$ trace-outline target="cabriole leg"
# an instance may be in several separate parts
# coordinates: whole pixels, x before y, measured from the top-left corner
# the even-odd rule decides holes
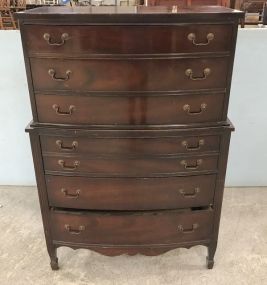
[[[209,245],[208,248],[208,255],[206,260],[207,262],[207,267],[208,269],[212,269],[214,265],[214,256],[216,251],[217,245],[217,243],[213,243]]]
[[[57,249],[58,248],[55,247],[51,248],[48,250],[50,258],[50,263],[52,270],[57,270],[59,269],[58,262],[57,253]]]

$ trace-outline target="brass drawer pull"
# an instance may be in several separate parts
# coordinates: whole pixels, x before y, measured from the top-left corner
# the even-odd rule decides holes
[[[199,111],[191,111],[191,106],[189,104],[185,104],[183,107],[183,109],[186,113],[187,112],[188,115],[199,115],[203,113],[206,109],[207,108],[207,104],[206,103],[202,103],[200,106],[200,107]]]
[[[64,188],[62,188],[61,191],[64,195],[66,198],[75,199],[77,199],[79,196],[81,191],[79,190],[81,189],[77,189],[75,194],[69,194],[67,190]]]
[[[80,162],[76,160],[75,162],[74,160],[73,166],[67,166],[65,161],[63,160],[58,160],[58,164],[62,167],[63,170],[70,170],[72,171],[77,169],[80,164]]]
[[[69,111],[60,111],[60,106],[56,105],[58,104],[54,104],[53,103],[52,108],[55,110],[56,114],[65,116],[68,115],[72,115],[75,110],[76,109],[74,105],[70,105],[69,107]]]
[[[71,151],[77,149],[78,145],[78,142],[77,141],[73,141],[71,146],[63,146],[63,142],[60,140],[56,140],[56,143],[60,150],[64,150]]]
[[[196,41],[196,34],[192,33],[189,33],[187,37],[189,41],[191,41],[193,45],[198,46],[205,46],[210,44],[210,43],[215,37],[213,33],[208,33],[206,37],[207,39],[207,41],[203,43],[199,42],[198,44]]]
[[[197,187],[195,188],[193,193],[185,193],[187,192],[183,189],[180,189],[179,191],[181,195],[182,195],[186,198],[192,198],[196,197],[197,194],[200,193],[200,189],[201,188]]]
[[[54,69],[50,69],[49,68],[48,73],[51,77],[53,80],[63,82],[61,81],[66,81],[70,79],[70,74],[72,73],[71,70],[67,70],[66,73],[66,77],[56,77],[56,71]]]
[[[82,225],[77,228],[79,229],[75,229],[71,228],[71,226],[67,224],[66,223],[65,228],[70,234],[74,234],[78,235],[82,233],[81,232],[85,230],[85,226]]]
[[[199,225],[196,223],[193,224],[191,229],[184,229],[182,225],[178,225],[178,230],[183,233],[186,234],[194,233],[194,232],[198,227],[199,229]]]
[[[182,164],[186,170],[194,170],[198,169],[201,164],[202,164],[203,160],[202,159],[198,159],[197,158],[196,163],[195,165],[188,165],[188,162],[186,160],[182,160],[181,162],[181,166]]]
[[[191,80],[197,81],[198,80],[203,80],[207,79],[207,78],[211,73],[211,69],[209,68],[205,68],[203,71],[203,76],[199,77],[194,77],[193,75],[193,71],[192,69],[188,69],[185,71],[185,75]]]
[[[198,145],[195,147],[189,146],[188,142],[186,141],[182,141],[182,147],[183,145],[186,149],[187,150],[189,151],[200,150],[201,146],[203,146],[205,143],[204,139],[200,139],[198,142]]]
[[[68,34],[67,33],[63,33],[61,36],[61,41],[59,42],[52,42],[51,37],[52,36],[48,33],[45,33],[43,36],[44,40],[49,44],[47,45],[54,46],[60,46],[64,45],[66,41],[70,38]]]

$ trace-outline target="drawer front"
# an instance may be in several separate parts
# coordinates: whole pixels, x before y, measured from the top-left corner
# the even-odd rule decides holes
[[[75,137],[40,135],[43,154],[48,153],[80,153],[98,155],[140,155],[138,156],[147,155],[165,155],[185,153],[189,154],[210,151],[219,151],[220,139],[220,135],[202,135],[178,137],[148,138],[97,138]]]
[[[129,213],[95,213],[51,212],[51,223],[53,240],[76,243],[112,245],[139,245],[166,244],[208,239],[212,231],[213,212],[211,210],[193,211],[168,211]]]
[[[82,124],[109,125],[134,125],[157,124],[183,124],[221,121],[227,118],[222,117],[224,102],[224,93],[218,94],[189,95],[169,96],[77,96],[43,95],[36,95],[36,102],[39,122],[47,123]]]
[[[161,58],[157,59],[94,59],[87,60],[83,59],[44,59],[31,58],[31,65],[33,85],[35,91],[55,91],[59,90],[80,91],[161,91],[190,90],[221,88],[226,88],[228,62],[228,58],[219,57],[217,58],[165,59]]]
[[[205,206],[212,204],[213,202],[216,175],[208,175],[184,177],[154,178],[93,178],[57,176],[47,175],[46,182],[50,206],[57,207],[79,209],[102,210],[149,210],[166,209],[185,208]]]
[[[181,53],[211,52],[228,51],[231,49],[232,30],[232,25],[228,25],[188,24],[190,25],[172,26],[130,26],[132,25],[124,26],[106,26],[79,26],[25,25],[24,32],[26,45],[30,53],[54,53],[67,54],[71,55],[76,53],[81,54],[126,54]]]
[[[98,158],[79,156],[71,157],[64,155],[60,156],[44,156],[44,166],[46,171],[76,173],[80,174],[105,177],[110,176],[125,176],[142,177],[164,175],[175,175],[179,173],[191,173],[207,171],[216,171],[217,169],[218,155],[193,156],[180,158],[174,157],[160,158],[156,157],[148,158],[135,158],[121,159],[117,157],[113,159],[111,158]]]

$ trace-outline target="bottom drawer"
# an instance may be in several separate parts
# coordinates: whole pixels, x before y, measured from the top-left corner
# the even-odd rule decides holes
[[[75,212],[51,211],[51,223],[53,240],[74,243],[83,243],[89,245],[142,245],[171,244],[208,239],[212,231],[213,213],[212,209],[200,210],[189,210],[156,211],[154,212],[86,212]]]

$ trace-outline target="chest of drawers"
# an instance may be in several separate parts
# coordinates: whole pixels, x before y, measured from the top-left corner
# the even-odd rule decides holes
[[[90,249],[106,255],[133,254],[157,255],[179,247],[189,248],[195,245],[205,245],[208,249],[207,266],[212,269],[217,242],[230,135],[233,128],[227,117],[227,113],[238,23],[241,13],[227,8],[219,7],[197,7],[178,10],[174,7],[134,7],[40,8],[17,14],[20,24],[33,116],[33,120],[27,129],[30,135],[45,235],[52,269],[58,269],[57,248],[61,246]]]

